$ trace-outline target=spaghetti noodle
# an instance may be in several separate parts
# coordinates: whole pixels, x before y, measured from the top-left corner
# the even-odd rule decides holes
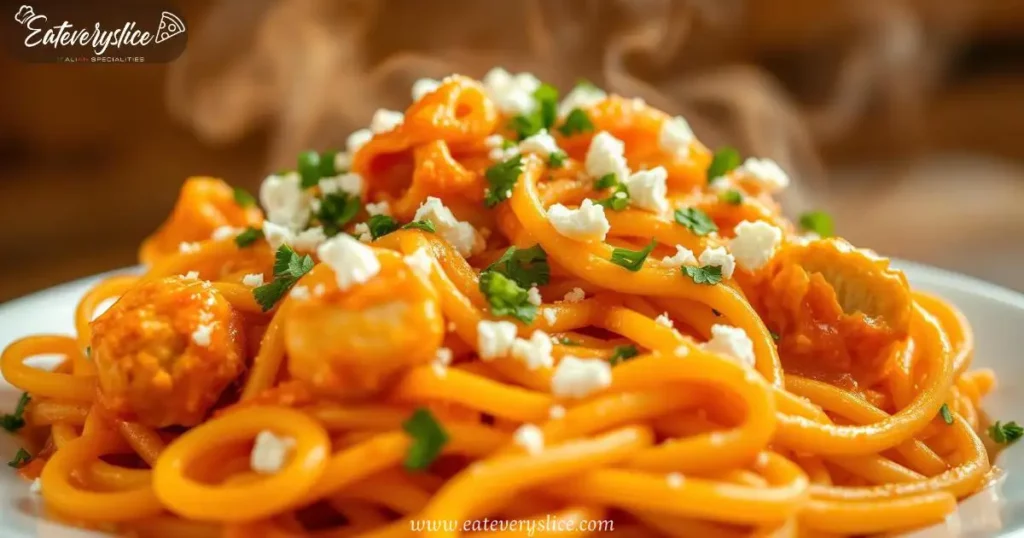
[[[704,148],[682,119],[582,84],[559,103],[556,90],[531,77],[494,70],[481,83],[461,76],[417,83],[415,102],[403,113],[379,111],[370,131],[355,132],[344,152],[302,154],[295,171],[270,176],[260,190],[263,213],[250,196],[213,178],[190,178],[170,219],[141,246],[144,274],[108,278],[86,293],[75,314],[77,336],[35,335],[10,344],[0,361],[4,378],[29,394],[21,421],[33,455],[20,472],[39,481],[51,514],[75,524],[148,536],[412,536],[414,520],[609,518],[625,536],[817,536],[899,531],[942,521],[962,498],[982,488],[992,470],[983,432],[1005,443],[1021,436],[1015,425],[988,424],[979,402],[995,383],[991,371],[970,371],[973,337],[964,318],[948,302],[910,290],[904,277],[884,259],[829,236],[820,214],[801,220],[819,233],[802,233],[781,215],[773,197],[789,180],[775,163]],[[45,353],[65,357],[52,372],[30,367],[25,360]],[[537,535],[584,536],[596,531],[579,530]],[[452,530],[423,530],[423,536],[455,536]],[[94,319],[100,303],[118,300]]]

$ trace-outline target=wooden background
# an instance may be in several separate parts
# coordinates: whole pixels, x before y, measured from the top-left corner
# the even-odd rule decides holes
[[[5,55],[0,62],[0,255],[0,301],[75,278],[134,263],[137,243],[160,223],[171,208],[180,182],[189,175],[215,175],[255,190],[264,172],[267,132],[257,132],[243,140],[220,147],[206,146],[170,117],[165,108],[166,65],[26,65]],[[853,228],[857,206],[842,208],[844,197],[868,205],[872,198],[859,195],[909,158],[954,153],[978,154],[993,162],[1012,164],[1007,181],[1024,183],[1018,169],[1024,155],[1024,2],[1015,0],[984,1],[966,28],[962,46],[955,53],[950,67],[924,108],[925,122],[912,132],[892,133],[884,109],[867,113],[850,133],[819,148],[837,178],[848,178],[833,192],[846,193],[831,201]],[[829,2],[814,0],[750,1],[736,58],[769,68],[801,99],[813,103],[814,93],[804,93],[806,72],[800,68],[830,36],[830,25],[838,22]],[[200,21],[207,5],[203,1],[179,2],[189,21]],[[878,164],[884,171],[865,181],[848,170]],[[1006,236],[1024,246],[1018,228]],[[968,184],[975,178],[965,176],[952,184]],[[929,206],[929,211],[940,211],[941,203]],[[1024,289],[1016,280],[1003,282]]]

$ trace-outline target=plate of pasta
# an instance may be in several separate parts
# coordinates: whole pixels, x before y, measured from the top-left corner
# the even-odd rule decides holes
[[[406,111],[381,110],[339,150],[303,151],[293,169],[267,176],[256,195],[209,177],[187,178],[169,218],[139,246],[140,267],[71,283],[0,306],[0,410],[0,448],[11,460],[0,476],[0,534],[15,536],[380,537],[421,536],[688,536],[1007,535],[1024,524],[1024,455],[1014,444],[1024,433],[1012,415],[1024,408],[1018,352],[1024,345],[1024,297],[990,284],[881,256],[836,237],[828,215],[814,211],[790,222],[775,199],[790,177],[773,161],[701,144],[685,120],[583,82],[564,95],[531,75],[494,69],[479,81],[458,75],[417,81]]]

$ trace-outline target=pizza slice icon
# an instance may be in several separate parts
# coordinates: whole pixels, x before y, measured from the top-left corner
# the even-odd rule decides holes
[[[177,35],[185,32],[186,28],[184,23],[179,17],[172,13],[164,11],[162,12],[157,34],[156,33],[155,43],[160,43]]]

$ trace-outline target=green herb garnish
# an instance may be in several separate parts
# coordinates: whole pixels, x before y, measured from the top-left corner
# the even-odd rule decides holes
[[[544,285],[549,282],[550,274],[550,267],[547,261],[547,254],[539,244],[524,250],[514,246],[509,247],[498,260],[488,266],[484,272],[495,271],[500,273],[511,279],[519,286],[526,289],[535,285]]]
[[[0,415],[0,428],[12,433],[16,432],[25,425],[24,414],[26,408],[32,397],[25,391],[19,399],[13,413]]]
[[[952,414],[947,404],[943,404],[940,409],[939,413],[942,419],[947,425],[951,425],[955,422]]]
[[[335,167],[335,162],[337,153],[337,150],[329,150],[319,154],[319,172],[320,178],[332,177],[338,174],[338,172]]]
[[[682,270],[685,275],[692,279],[695,284],[714,285],[720,283],[722,279],[721,267],[709,265],[700,267],[690,266],[683,266]]]
[[[15,455],[13,459],[8,462],[8,466],[16,469],[21,467],[28,463],[33,457],[23,448],[19,448]]]
[[[250,193],[244,189],[239,187],[233,187],[233,196],[236,204],[243,208],[247,208],[255,206],[256,202],[255,198]]]
[[[497,163],[488,168],[485,173],[485,177],[489,185],[485,198],[485,203],[486,207],[493,207],[508,198],[512,189],[522,173],[522,155],[517,155],[507,160]]]
[[[694,207],[686,208],[676,209],[674,213],[674,218],[676,222],[682,225],[698,236],[705,236],[718,230],[718,228],[714,221],[703,211]]]
[[[298,280],[312,269],[315,264],[309,255],[299,256],[289,245],[283,245],[275,252],[274,275],[274,280],[267,284],[257,287],[253,290],[254,298],[264,312],[269,311],[291,288]]]
[[[418,408],[413,413],[411,417],[402,424],[402,428],[412,439],[407,451],[404,463],[405,468],[411,470],[423,470],[429,467],[440,454],[444,445],[448,442],[449,438],[446,432],[430,411],[425,408]]]
[[[1024,434],[1024,429],[1014,421],[1003,424],[998,420],[988,428],[988,435],[995,443],[1008,445],[1013,443],[1020,439]]]
[[[652,240],[645,248],[638,251],[622,248],[615,248],[612,253],[610,260],[614,263],[631,271],[635,272],[640,270],[643,266],[644,262],[653,250],[656,245],[656,241]]]
[[[297,160],[297,170],[301,179],[301,186],[304,188],[310,188],[317,185],[321,177],[321,161],[320,154],[313,150],[309,150],[300,153]]]
[[[575,108],[570,111],[562,125],[558,127],[558,131],[563,135],[567,137],[587,132],[591,132],[595,130],[594,125],[585,111],[579,108]]]
[[[376,240],[380,237],[396,231],[399,227],[398,222],[392,217],[385,215],[373,215],[368,219],[367,223],[372,239]]]
[[[564,164],[568,156],[564,151],[557,151],[550,154],[548,158],[548,167],[554,169],[561,168]]]
[[[417,229],[431,233],[435,233],[436,229],[432,221],[424,220],[419,220],[417,221],[413,221],[402,226],[401,225],[401,229]]]
[[[484,271],[479,278],[479,288],[490,304],[492,314],[499,316],[511,316],[525,323],[531,323],[537,315],[537,306],[528,301],[528,290],[520,286],[512,279],[497,271]]]
[[[800,227],[805,230],[815,233],[823,238],[834,236],[834,223],[832,218],[828,213],[821,211],[812,211],[801,214],[799,218]]]
[[[737,150],[734,148],[726,146],[716,151],[710,164],[707,170],[707,181],[710,183],[732,171],[740,165],[740,156]]]
[[[609,197],[597,201],[596,203],[610,209],[617,211],[623,211],[629,204],[630,197],[628,189],[625,184],[621,184],[616,185]]]
[[[731,205],[738,205],[742,204],[743,200],[743,196],[738,190],[734,189],[730,189],[720,193],[718,198],[722,202]]]
[[[638,355],[639,353],[638,349],[632,345],[625,345],[623,346],[616,346],[612,355],[609,359],[610,364],[613,366],[625,361]]]
[[[601,190],[613,187],[619,184],[615,173],[609,173],[604,175],[594,182],[594,188],[597,190]]]
[[[552,85],[543,84],[534,91],[533,96],[537,105],[532,113],[513,117],[509,123],[509,127],[517,133],[518,139],[522,140],[538,133],[542,130],[549,129],[553,126],[557,117],[558,91]]]
[[[264,237],[264,232],[260,229],[249,227],[238,234],[235,238],[236,245],[240,248],[248,247],[258,240]]]
[[[318,210],[315,216],[323,228],[326,236],[332,237],[336,234],[357,215],[362,207],[362,201],[360,197],[351,195],[345,192],[335,192],[323,196]]]

